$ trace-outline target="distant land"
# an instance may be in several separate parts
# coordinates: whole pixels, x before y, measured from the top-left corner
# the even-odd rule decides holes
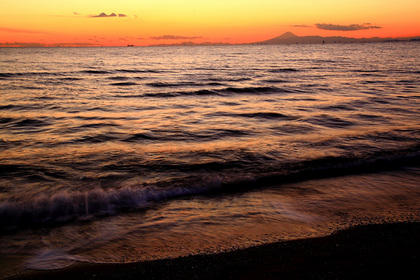
[[[225,42],[210,42],[196,43],[191,41],[187,41],[187,42],[176,43],[168,44],[157,44],[147,45],[150,46],[210,46],[214,45],[216,46],[235,45],[249,45],[247,44],[233,44]]]
[[[382,38],[378,37],[366,38],[356,38],[336,36],[330,37],[324,37],[315,35],[313,36],[298,36],[290,32],[286,32],[280,36],[267,40],[258,42],[239,44],[235,45],[264,45],[287,44],[320,44],[324,43],[328,44],[341,43],[365,43],[388,42],[399,42],[416,41],[420,41],[420,36],[410,37],[394,37]],[[185,46],[208,45],[233,45],[235,44],[225,43],[220,42],[218,43],[212,43],[208,42],[204,43],[183,42],[181,43],[151,45],[154,46]]]
[[[265,41],[257,42],[251,44],[304,44],[337,43],[361,43],[381,42],[404,41],[420,41],[420,36],[412,37],[398,37],[394,38],[390,37],[386,38],[375,37],[369,38],[356,38],[336,36],[331,37],[313,36],[304,36],[300,37],[290,32],[287,32],[282,35]]]

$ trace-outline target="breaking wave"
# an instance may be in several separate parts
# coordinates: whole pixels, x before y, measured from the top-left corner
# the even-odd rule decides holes
[[[215,173],[204,178],[192,178],[167,182],[163,182],[158,185],[130,186],[117,189],[107,189],[97,188],[85,191],[73,191],[63,190],[50,196],[40,195],[26,201],[0,201],[0,231],[7,231],[34,226],[55,225],[75,221],[84,221],[91,220],[97,217],[115,215],[122,212],[146,209],[151,206],[169,200],[198,195],[219,195],[239,192],[276,185],[285,187],[285,184],[301,181],[342,176],[365,173],[372,173],[390,170],[395,170],[412,166],[417,166],[420,158],[420,153],[414,148],[410,151],[367,158],[347,157],[328,157],[283,165],[275,170],[267,170],[263,173],[260,169],[255,173],[250,172],[233,174]]]

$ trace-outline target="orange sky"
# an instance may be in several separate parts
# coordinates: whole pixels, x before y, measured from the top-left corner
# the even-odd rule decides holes
[[[127,0],[61,0],[57,1],[41,0],[0,0],[0,46],[53,45],[74,45],[79,46],[98,45],[111,46],[167,44],[191,41],[196,43],[207,42],[245,43],[266,40],[280,35],[289,30],[299,36],[311,35],[357,37],[391,37],[420,36],[420,0],[343,0],[339,1],[323,0],[193,0],[157,0],[149,1]]]

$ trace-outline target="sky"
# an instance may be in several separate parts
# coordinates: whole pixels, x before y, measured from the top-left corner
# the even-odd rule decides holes
[[[247,43],[267,40],[281,35],[286,32],[291,32],[299,36],[315,35],[326,36],[341,36],[358,38],[381,37],[404,37],[420,35],[420,0],[414,0],[245,0],[60,0],[0,0],[0,46],[124,46],[130,44],[138,46],[187,42],[201,43],[206,42]]]

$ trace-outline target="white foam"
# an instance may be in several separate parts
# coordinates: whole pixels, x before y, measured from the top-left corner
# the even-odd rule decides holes
[[[28,260],[26,262],[24,266],[29,269],[40,270],[51,270],[64,268],[69,266],[76,262],[81,262],[85,260],[81,257],[76,255],[72,255],[68,253],[63,249],[55,249],[50,248],[46,249],[38,250],[37,254]]]

